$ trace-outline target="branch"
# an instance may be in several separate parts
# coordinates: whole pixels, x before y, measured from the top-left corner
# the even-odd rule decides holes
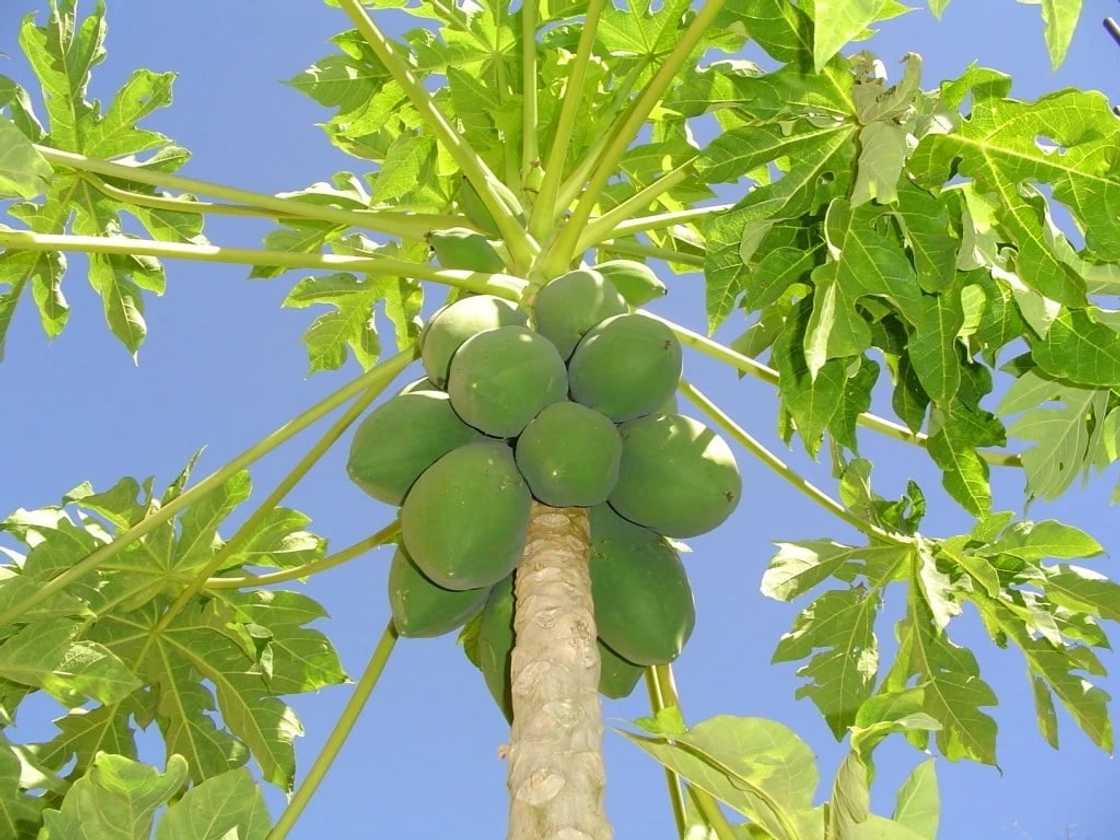
[[[714,403],[683,378],[679,387],[680,392],[743,446],[750,453],[818,505],[874,540],[901,545],[911,542],[908,538],[888,532],[858,517],[833,498],[803,477],[736,423]]]
[[[646,676],[655,713],[665,708],[675,706],[683,714],[670,664],[647,667]],[[719,840],[735,840],[736,835],[714,798],[705,791],[695,786],[687,788],[702,811],[706,821]],[[682,789],[680,780],[674,772],[665,767],[666,774],[670,787],[670,796],[673,801],[674,814],[683,839],[686,815]],[[681,816],[676,817],[679,807]]]
[[[361,375],[269,434],[252,446],[150,515],[117,536],[112,542],[101,547],[41,586],[27,597],[0,614],[0,626],[11,624],[28,611],[101,566],[130,545],[171,519],[177,512],[202,498],[242,469],[250,465],[363,391],[378,384],[390,382],[414,360],[414,350],[397,354]]]
[[[421,117],[454,159],[476,190],[492,216],[518,268],[526,268],[535,256],[532,243],[515,216],[499,196],[497,190],[502,185],[484,161],[436,107],[433,98],[413,74],[407,64],[398,54],[389,40],[366,12],[358,0],[339,0],[339,4],[354,23],[377,57],[404,91]]]
[[[381,676],[399,637],[391,619],[335,726],[312,766],[277,822],[267,836],[267,840],[283,840],[292,829],[318,788],[352,731]]]
[[[587,226],[576,247],[576,253],[580,253],[604,239],[611,238],[613,229],[635,213],[643,211],[662,195],[689,178],[693,160],[689,159],[653,182],[640,190],[600,217],[588,221]]]
[[[736,369],[772,385],[778,385],[779,373],[768,366],[680,325],[643,310],[642,315],[662,321],[669,327],[683,344]],[[874,431],[913,445],[927,447],[929,439],[925,433],[914,433],[904,426],[866,411],[856,419],[859,424]],[[996,451],[979,453],[982,459],[993,466],[1022,467],[1021,457],[1014,453]]]
[[[129,256],[135,255],[206,262],[264,266],[276,266],[291,269],[324,269],[387,276],[403,276],[430,281],[474,292],[491,294],[519,301],[525,281],[514,277],[453,270],[442,270],[426,264],[379,256],[364,257],[333,254],[303,254],[286,251],[246,249],[182,243],[168,243],[128,237],[99,237],[39,234],[28,231],[0,231],[0,247],[18,251],[57,251]]]
[[[544,172],[542,181],[529,223],[530,233],[542,241],[546,238],[556,218],[558,197],[574,128],[583,98],[584,86],[604,0],[589,0],[575,58],[567,73],[564,97]]]
[[[163,632],[175,618],[206,585],[209,578],[225,567],[231,557],[255,536],[258,526],[263,523],[283,499],[330,449],[353,423],[388,385],[391,380],[383,380],[370,384],[297,463],[243,523],[234,534],[192,578],[160,618],[152,632],[153,636]]]
[[[176,189],[186,193],[206,195],[232,202],[236,205],[257,208],[264,214],[276,217],[304,218],[312,220],[337,223],[341,226],[356,227],[390,235],[423,239],[431,230],[457,226],[474,227],[468,220],[455,215],[419,214],[392,211],[350,210],[320,205],[294,198],[285,198],[257,193],[210,182],[192,179],[139,166],[130,166],[97,159],[36,144],[36,148],[50,163],[83,172],[88,172],[150,186]],[[196,209],[196,202],[184,202],[183,212],[229,212],[215,209],[229,205],[207,205]]]
[[[303,579],[343,564],[376,548],[395,541],[399,534],[400,529],[399,522],[395,521],[374,534],[335,553],[312,562],[295,567],[261,575],[247,575],[236,577],[210,577],[205,584],[205,588],[209,590],[238,589],[248,587],[261,587],[284,582]]]
[[[658,103],[677,73],[689,58],[693,49],[704,35],[725,4],[726,0],[707,0],[681,37],[676,46],[649,82],[606,148],[584,193],[571,217],[561,231],[548,256],[546,267],[554,271],[570,262],[574,255],[579,238],[601,193],[633,139],[637,136],[649,114]]]
[[[597,244],[599,249],[628,256],[658,259],[673,263],[692,266],[701,269],[705,267],[705,259],[702,255],[682,253],[668,248],[662,248],[639,243],[622,242],[611,240],[605,240]]]
[[[667,228],[679,224],[684,224],[716,214],[724,212],[735,205],[729,204],[721,204],[664,213],[634,218],[620,222],[601,239],[607,239]],[[606,219],[607,215],[590,221],[591,226],[597,226],[601,219]]]

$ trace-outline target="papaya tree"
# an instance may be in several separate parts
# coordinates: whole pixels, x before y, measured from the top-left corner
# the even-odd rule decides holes
[[[283,306],[317,311],[304,335],[309,372],[361,372],[200,479],[198,451],[169,483],[126,477],[105,487],[82,481],[52,500],[30,499],[0,523],[0,723],[0,837],[278,840],[290,835],[366,707],[399,640],[455,634],[478,679],[453,691],[487,690],[508,722],[508,836],[512,840],[601,840],[626,833],[604,809],[603,700],[630,696],[644,680],[652,710],[619,734],[663,767],[676,835],[687,840],[934,840],[939,830],[936,760],[998,766],[996,694],[955,634],[964,615],[977,618],[994,646],[1021,654],[1042,739],[1057,748],[1059,709],[1100,749],[1114,751],[1105,668],[1106,622],[1120,620],[1120,586],[1082,563],[1110,547],[1074,525],[1026,515],[1120,461],[1120,261],[1120,120],[1103,93],[1066,88],[1029,101],[1012,97],[1008,75],[974,64],[957,77],[930,83],[915,52],[895,72],[858,42],[908,8],[895,0],[716,0],[652,3],[326,0],[341,27],[329,53],[289,81],[330,113],[322,131],[360,170],[272,196],[185,175],[191,153],[148,125],[171,100],[173,74],[136,69],[106,104],[90,99],[90,76],[105,57],[106,5],[50,0],[16,26],[28,84],[0,75],[0,345],[24,297],[52,339],[72,317],[63,286],[73,254],[81,254],[110,331],[137,361],[148,333],[144,308],[165,291],[168,261],[248,266],[254,279],[313,271],[291,285]],[[728,713],[688,724],[672,672],[697,622],[685,541],[737,523],[746,458],[835,518],[839,534],[780,534],[759,586],[767,599],[802,603],[773,660],[799,663],[797,696],[810,699],[847,755],[822,793],[814,751],[785,724],[743,715],[741,698],[727,698]],[[294,744],[303,727],[285,698],[347,682],[336,648],[315,624],[327,611],[292,585],[388,546],[388,623],[317,758],[297,769]],[[343,440],[348,478],[364,493],[361,518],[392,510],[369,536],[336,551],[285,498]],[[690,364],[712,364],[772,387],[784,457],[689,378]],[[940,476],[940,487],[909,481],[896,499],[874,489],[868,438],[884,437]],[[889,816],[872,811],[877,748],[890,738],[926,756],[904,780]],[[251,466],[313,426],[320,434],[269,493],[251,504]],[[1081,13],[1081,0],[1040,3],[1050,63],[1064,61]],[[23,703],[45,696],[64,708],[47,741],[9,738]],[[223,215],[270,226],[260,250],[211,243],[204,223]],[[666,301],[696,294],[684,275],[703,273],[702,325],[667,317]],[[955,534],[922,531],[928,503],[954,507],[969,523]],[[1024,514],[1003,510],[993,471],[1019,476]],[[795,468],[798,448],[829,471],[815,482]],[[159,737],[163,761],[141,760],[140,732]],[[270,816],[264,787],[289,795],[281,814]],[[396,778],[386,758],[378,795]]]

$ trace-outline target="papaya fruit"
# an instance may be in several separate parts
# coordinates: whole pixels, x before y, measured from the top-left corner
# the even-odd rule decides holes
[[[545,406],[565,399],[567,392],[567,372],[562,359],[549,341],[526,327],[508,326],[477,334],[463,343],[452,360],[447,389],[454,409],[465,422],[493,437],[516,437]]]
[[[624,517],[667,536],[681,538],[695,536],[714,529],[734,511],[741,497],[742,481],[734,456],[724,439],[698,421],[681,415],[652,415],[625,424],[619,429],[624,443],[618,483],[609,499],[610,505]]]
[[[569,358],[584,335],[607,318],[627,312],[628,307],[622,295],[595,270],[579,269],[557,277],[539,290],[534,305],[535,329],[554,343],[564,360]]]
[[[452,358],[461,345],[469,338],[481,332],[507,326],[519,325],[524,327],[528,322],[527,315],[508,300],[489,295],[479,295],[463,298],[449,305],[433,315],[421,336],[421,355],[424,368],[430,381],[441,389],[446,386]]]
[[[513,620],[515,607],[513,575],[510,575],[492,588],[481,613],[477,639],[477,649],[478,664],[491,695],[508,721],[512,722],[513,716],[510,677],[511,654],[514,644]]]
[[[444,268],[491,274],[498,274],[504,272],[505,264],[495,248],[483,234],[464,228],[451,228],[431,232],[429,241],[438,262]]]
[[[682,368],[682,351],[676,336],[660,321],[635,313],[613,316],[597,326],[582,339],[569,363],[571,395],[574,400],[602,412],[616,422],[623,422],[650,413],[672,396],[680,379]]]
[[[667,287],[648,266],[641,262],[624,259],[618,259],[603,262],[593,267],[598,272],[613,285],[630,306],[637,307],[667,294]]]
[[[482,609],[490,590],[484,588],[469,590],[449,590],[439,586],[427,578],[416,566],[403,549],[398,548],[391,563],[388,579],[388,594],[394,624],[400,635],[408,637],[433,637],[445,634],[461,626]]]
[[[589,567],[599,638],[616,653],[632,663],[643,666],[669,663],[677,657],[691,634],[695,621],[693,597],[684,567],[677,553],[659,534],[625,520],[604,504],[591,509],[591,546]]]
[[[406,394],[421,391],[441,391],[428,377],[422,377],[408,383],[400,389],[399,394]]]
[[[620,656],[603,643],[601,638],[598,642],[601,664],[599,686],[599,692],[606,697],[613,699],[620,699],[630,696],[638,682],[642,677],[644,669],[640,666],[632,663]]]
[[[461,210],[473,224],[495,236],[499,236],[499,229],[491,213],[469,180],[463,176],[456,198]],[[491,184],[503,206],[520,221],[525,221],[525,215],[520,203],[515,194],[498,181]]]
[[[479,432],[462,421],[453,409],[447,395],[437,391],[416,391],[395,396],[373,410],[359,426],[353,438],[347,462],[347,470],[351,479],[372,497],[389,504],[400,505],[408,490],[422,473],[444,455],[462,445],[483,437]]]
[[[484,441],[466,444],[443,456],[419,477],[405,498],[401,511],[401,528],[404,547],[419,569],[433,582],[447,589],[466,590],[492,586],[512,571],[521,553],[528,526],[531,496],[515,464],[512,451],[504,442]]]
[[[565,401],[549,405],[526,426],[516,444],[516,462],[533,495],[543,503],[557,507],[588,507],[605,502],[617,481],[622,445],[617,428],[605,415],[579,404]]]

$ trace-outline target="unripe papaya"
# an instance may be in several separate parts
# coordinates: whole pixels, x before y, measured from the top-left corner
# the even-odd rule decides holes
[[[468,179],[463,177],[457,196],[457,200],[463,212],[472,223],[484,230],[498,236],[499,229],[492,215],[473,186]],[[520,221],[524,221],[524,212],[516,196],[505,185],[495,181],[492,186],[504,207]]]
[[[413,561],[430,580],[447,589],[462,590],[492,586],[512,571],[520,555],[527,532],[531,499],[529,491],[518,471],[510,448],[503,442],[484,441],[467,444],[443,456],[419,477],[407,495],[401,510],[401,524],[403,543]]]
[[[478,295],[460,299],[439,311],[430,320],[421,337],[421,350],[423,366],[431,382],[441,388],[446,386],[452,358],[461,345],[469,338],[481,332],[507,326],[526,325],[528,321],[526,314],[509,301],[490,295]]]
[[[410,637],[433,637],[445,634],[461,626],[482,609],[489,592],[486,588],[460,591],[446,589],[429,580],[414,564],[403,549],[399,548],[393,558],[388,578],[388,594],[394,625],[401,636]]]
[[[443,268],[494,274],[502,273],[505,268],[504,261],[484,235],[465,228],[452,228],[443,230],[434,231],[430,234],[429,241],[438,261]]]
[[[581,506],[587,507],[603,503],[612,491],[617,480],[622,446],[618,430],[609,418],[590,408],[571,402],[557,402],[547,407],[529,423],[517,442],[516,461],[534,496],[542,502],[555,507]]]
[[[670,537],[684,538],[698,535],[714,529],[734,511],[741,497],[742,480],[733,455],[725,440],[701,423],[681,415],[652,415],[623,425],[620,430],[623,441],[623,453],[619,480],[609,499],[610,505],[624,517]]]
[[[607,318],[627,312],[628,308],[622,295],[596,271],[581,269],[566,273],[552,280],[538,292],[534,305],[535,324],[538,331],[555,344],[562,357],[568,359],[584,335]]]
[[[612,283],[629,305],[637,307],[667,294],[667,287],[648,266],[641,262],[624,259],[617,259],[604,262],[593,267],[607,280]]]
[[[365,418],[355,433],[348,457],[347,468],[350,478],[372,497],[392,505],[400,505],[408,490],[425,470],[446,454],[460,446],[483,437],[479,432],[462,421],[453,409],[447,395],[437,391],[416,391],[395,396],[378,407]]]
[[[399,394],[406,394],[421,391],[438,391],[442,390],[437,386],[427,377],[422,377],[408,383],[400,389]]]
[[[454,409],[464,421],[489,435],[497,437],[516,437],[545,406],[565,399],[567,392],[567,374],[563,361],[552,344],[537,333],[521,326],[508,326],[477,334],[463,343],[452,360],[448,382],[448,389]]]
[[[614,651],[634,664],[651,665],[669,663],[677,657],[694,629],[695,615],[692,593],[683,565],[675,550],[658,534],[627,521],[604,504],[591,509],[591,547],[589,564],[598,636]]]
[[[492,587],[480,618],[477,641],[478,663],[490,693],[508,721],[512,722],[513,715],[510,679],[511,654],[514,644],[513,620],[515,608],[514,591],[514,579],[511,575]]]
[[[633,691],[637,683],[642,677],[644,669],[640,666],[632,663],[620,656],[603,643],[601,638],[598,642],[601,664],[599,686],[599,692],[610,699],[621,699],[629,696]]]
[[[680,379],[682,368],[682,351],[678,340],[666,325],[657,320],[634,313],[614,316],[590,331],[579,344],[569,363],[569,373],[572,398],[603,413],[617,422],[627,421],[651,412],[672,396]]]

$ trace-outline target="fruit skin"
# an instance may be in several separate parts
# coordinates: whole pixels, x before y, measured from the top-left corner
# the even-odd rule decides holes
[[[584,335],[605,319],[628,311],[626,300],[602,275],[593,270],[579,269],[554,278],[538,292],[534,305],[534,317],[537,330],[555,344],[562,357],[568,360]]]
[[[388,504],[400,505],[409,489],[425,470],[450,451],[483,437],[479,432],[462,421],[454,411],[447,395],[437,391],[415,391],[395,396],[378,407],[363,420],[353,437],[346,468],[351,479],[368,494]]]
[[[459,591],[442,588],[431,581],[418,569],[403,549],[398,548],[393,558],[388,578],[388,594],[394,624],[400,635],[408,637],[433,637],[445,634],[461,626],[482,609],[489,593],[487,588]]]
[[[517,441],[516,461],[534,496],[543,503],[556,507],[589,507],[606,501],[617,481],[622,448],[621,436],[610,419],[596,411],[572,402],[557,402],[547,407],[530,422]]]
[[[643,668],[621,657],[607,646],[600,639],[598,643],[601,665],[599,687],[599,692],[610,699],[620,699],[630,696],[643,674]]]
[[[629,305],[637,307],[667,294],[668,290],[666,286],[646,264],[636,261],[624,259],[617,259],[604,262],[593,267],[607,280],[612,283]]]
[[[542,409],[565,398],[567,393],[567,374],[563,361],[551,343],[526,327],[508,326],[478,334],[463,343],[452,360],[447,388],[454,409],[464,421],[489,435],[505,438],[517,436]]]
[[[624,520],[605,504],[591,509],[591,550],[589,563],[598,635],[613,651],[638,666],[671,663],[680,653],[694,628],[695,614],[692,593],[683,564],[674,549],[659,534]]]
[[[619,481],[609,499],[610,505],[624,517],[667,536],[679,538],[692,537],[714,529],[734,511],[741,496],[742,480],[732,452],[721,437],[698,421],[678,414],[648,416],[623,425],[620,430],[623,441],[623,452]]]
[[[527,531],[531,496],[516,467],[511,450],[504,442],[483,441],[467,444],[445,455],[419,477],[406,497],[401,510],[401,526],[404,546],[420,570],[433,582],[447,589],[462,590],[492,586],[512,571],[520,555]]]
[[[650,413],[672,396],[680,379],[682,368],[682,351],[678,340],[664,323],[636,313],[615,316],[603,322],[585,336],[568,363],[572,398],[605,414],[616,422],[623,422]]]
[[[429,241],[438,261],[443,268],[494,274],[502,273],[505,268],[504,261],[484,235],[465,228],[451,228],[443,230],[434,231],[430,234]]]
[[[528,323],[527,315],[509,301],[490,295],[478,295],[460,299],[439,311],[431,318],[421,337],[421,350],[423,366],[430,381],[441,389],[446,386],[452,358],[461,345],[468,339],[481,332],[507,326],[517,325],[524,326]]]
[[[481,614],[477,640],[478,663],[490,693],[508,721],[512,722],[513,716],[510,679],[510,663],[514,640],[513,622],[515,607],[513,575],[511,575],[493,587]]]

